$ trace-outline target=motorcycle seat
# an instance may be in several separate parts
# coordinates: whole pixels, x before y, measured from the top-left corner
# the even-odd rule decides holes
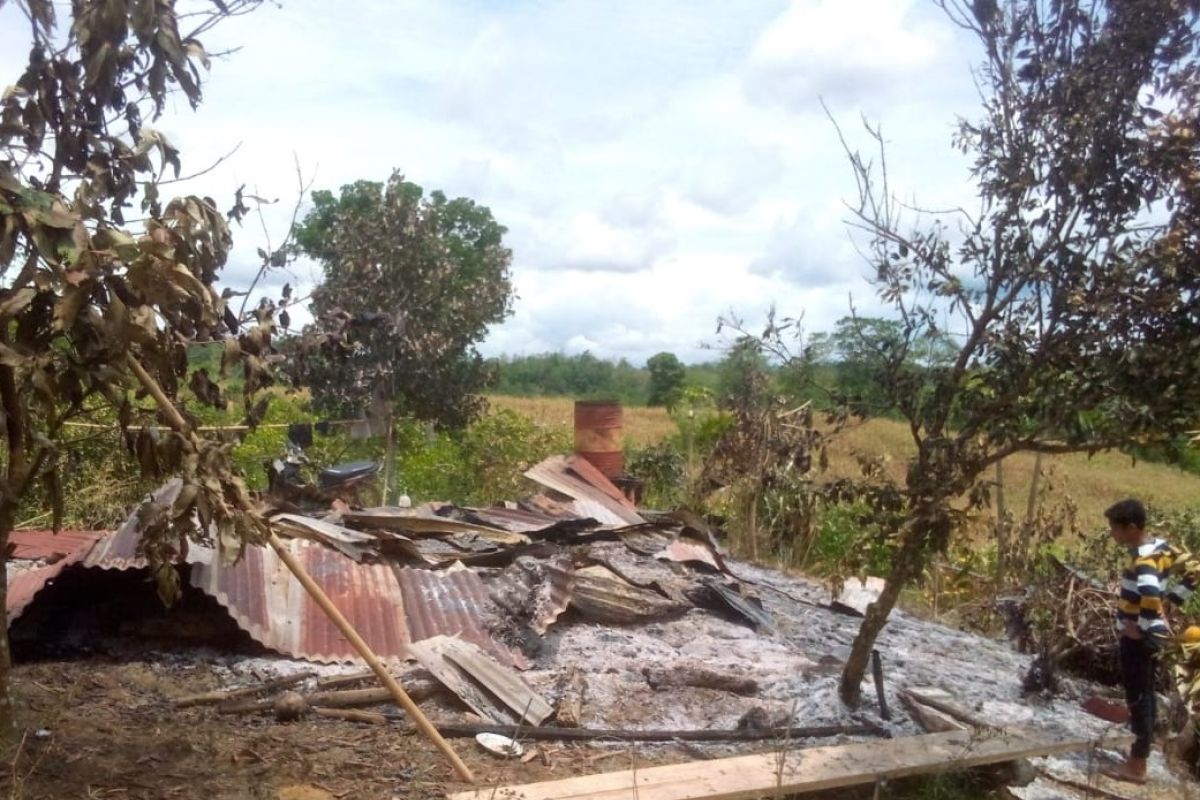
[[[318,479],[320,486],[324,488],[334,486],[349,481],[372,475],[379,471],[379,466],[376,462],[368,461],[358,461],[335,465],[322,470],[319,474]]]

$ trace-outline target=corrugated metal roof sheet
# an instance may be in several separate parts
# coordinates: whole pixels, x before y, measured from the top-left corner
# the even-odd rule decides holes
[[[63,557],[69,558],[73,557],[76,562],[87,553],[97,540],[104,536],[105,532],[93,531],[64,530],[57,532],[49,530],[13,530],[9,536],[9,542],[12,547],[11,558],[25,560],[56,560]]]
[[[502,661],[524,669],[529,665],[520,654],[510,651],[496,642],[487,631],[483,622],[492,604],[487,591],[478,574],[467,569],[452,569],[440,572],[406,568],[394,568],[404,607],[411,641],[415,642],[441,635],[455,636],[478,645]]]
[[[120,570],[147,568],[149,564],[139,551],[140,535],[140,520],[139,513],[135,512],[128,517],[115,533],[99,541],[83,561],[83,567]],[[183,480],[176,478],[170,480],[154,492],[152,496],[153,502],[165,506],[173,505],[183,487]]]
[[[543,634],[569,606],[574,586],[574,571],[570,557],[562,553],[542,559],[519,556],[513,564],[488,580],[489,595],[496,604],[508,612],[514,619],[527,621],[530,628],[539,635]]]
[[[610,481],[584,459],[575,457],[552,456],[526,472],[526,477],[570,499],[566,513],[577,517],[594,519],[604,524],[616,526],[638,524],[645,522],[636,509]],[[537,510],[553,513],[555,504],[552,498],[549,502],[536,498],[532,502],[537,503]]]
[[[402,568],[387,564],[360,564],[323,545],[303,540],[285,540],[293,553],[360,634],[382,658],[411,658],[410,642],[446,633],[471,641],[505,663],[527,668],[524,658],[493,641],[482,621],[490,600],[478,575],[466,570],[436,571]],[[254,546],[245,548],[242,558],[233,565],[223,565],[214,549],[192,543],[186,559],[191,566],[190,583],[219,601],[240,627],[265,646],[286,655],[325,663],[358,661],[357,653],[318,607],[272,549]],[[137,554],[138,530],[135,522],[108,536],[73,536],[51,546],[32,536],[18,538],[27,553],[56,553],[74,545],[72,553],[53,564],[16,575],[10,583],[7,606],[9,623],[20,615],[45,584],[74,562],[86,567],[119,570],[143,568],[147,562]]]
[[[669,599],[653,591],[633,586],[604,566],[593,566],[574,570],[573,577],[574,582],[571,604],[585,616],[602,622],[627,623],[660,617],[685,609],[687,605]]]
[[[256,641],[277,652],[322,663],[357,661],[357,653],[321,610],[271,548],[247,547],[241,560],[233,565],[224,565],[212,548],[194,546],[190,553],[192,585],[215,598]],[[407,658],[409,638],[403,601],[391,566],[358,564],[329,548],[302,540],[291,540],[286,545],[373,650],[383,658]]]
[[[441,572],[395,567],[389,564],[357,564],[334,550],[303,540],[291,540],[287,546],[374,651],[383,658],[409,659],[411,642],[442,634],[455,635],[477,644],[505,662],[525,669],[525,659],[492,640],[482,621],[489,599],[478,576],[466,570]],[[359,661],[357,653],[319,608],[271,548],[247,547],[243,558],[234,565],[221,565],[213,549],[194,547],[191,556],[191,584],[217,599],[252,637],[269,648],[291,656],[324,663]]]
[[[56,534],[50,531],[17,530],[10,533],[13,558],[23,560],[46,560],[52,563],[13,575],[8,581],[6,599],[6,613],[8,625],[17,619],[32,602],[37,594],[67,567],[82,560],[103,535],[99,532],[83,531],[61,531]]]

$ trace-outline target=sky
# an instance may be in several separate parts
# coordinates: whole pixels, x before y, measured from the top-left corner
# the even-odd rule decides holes
[[[237,187],[280,202],[265,209],[266,234],[255,218],[242,223],[223,282],[246,287],[257,270],[256,248],[282,240],[297,197],[296,163],[315,188],[333,189],[359,179],[384,181],[395,168],[424,187],[480,201],[509,231],[505,240],[513,252],[514,314],[491,330],[479,349],[487,355],[580,352],[640,362],[663,350],[693,362],[713,359],[718,317],[732,313],[755,325],[772,305],[784,316],[803,316],[806,331],[827,330],[854,305],[860,314],[884,315],[845,223],[855,182],[823,102],[856,147],[869,147],[860,122],[864,116],[884,129],[892,185],[902,198],[930,208],[975,204],[965,159],[950,145],[957,118],[977,116],[978,98],[970,71],[977,51],[930,0],[503,0],[325,0],[286,0],[215,28],[203,41],[209,52],[239,49],[213,62],[202,105],[194,112],[181,101],[154,124],[182,151],[184,174],[202,170],[236,147],[237,152],[185,188],[227,204]],[[28,49],[25,24],[11,2],[0,10],[0,86],[16,80]],[[268,292],[290,281],[302,295],[319,277],[319,267],[304,261],[267,278]]]

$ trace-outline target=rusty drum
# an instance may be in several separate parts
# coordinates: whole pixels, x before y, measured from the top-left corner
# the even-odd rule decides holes
[[[574,411],[575,451],[590,462],[608,478],[615,478],[623,474],[623,410],[617,401],[576,401]]]

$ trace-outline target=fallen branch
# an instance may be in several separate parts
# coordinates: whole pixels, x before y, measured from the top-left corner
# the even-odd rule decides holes
[[[383,725],[388,724],[389,718],[381,713],[347,709],[335,709],[315,707],[311,709],[314,714],[322,717],[369,724]]]
[[[306,672],[280,678],[259,685],[227,690],[220,690],[179,698],[173,701],[173,705],[177,708],[181,708],[222,703],[232,700],[253,696],[295,685],[314,676],[313,672]]]
[[[919,727],[927,733],[940,733],[968,729],[966,725],[947,714],[925,705],[915,700],[908,692],[903,692],[899,695],[901,701]]]
[[[907,693],[915,701],[945,714],[972,727],[984,729],[997,729],[998,727],[971,712],[949,699],[944,699],[934,696],[930,692],[935,690],[908,688],[901,691],[902,695]],[[946,694],[940,691],[939,694]]]
[[[335,676],[319,679],[316,684],[318,690],[323,691],[360,682],[366,680],[375,678],[374,673],[368,669],[360,672],[344,675]]]
[[[652,689],[679,687],[695,687],[712,689],[745,696],[757,695],[759,691],[758,683],[754,679],[744,676],[691,667],[668,669],[647,667],[643,669],[643,674]]]
[[[320,706],[326,708],[344,708],[379,705],[394,702],[390,690],[381,687],[352,690],[316,692],[302,696],[309,706]],[[274,700],[267,699],[246,703],[218,707],[218,714],[239,714],[269,711],[274,708]],[[408,692],[410,698],[415,702],[421,702],[443,691],[442,685],[434,681],[413,682]]]

